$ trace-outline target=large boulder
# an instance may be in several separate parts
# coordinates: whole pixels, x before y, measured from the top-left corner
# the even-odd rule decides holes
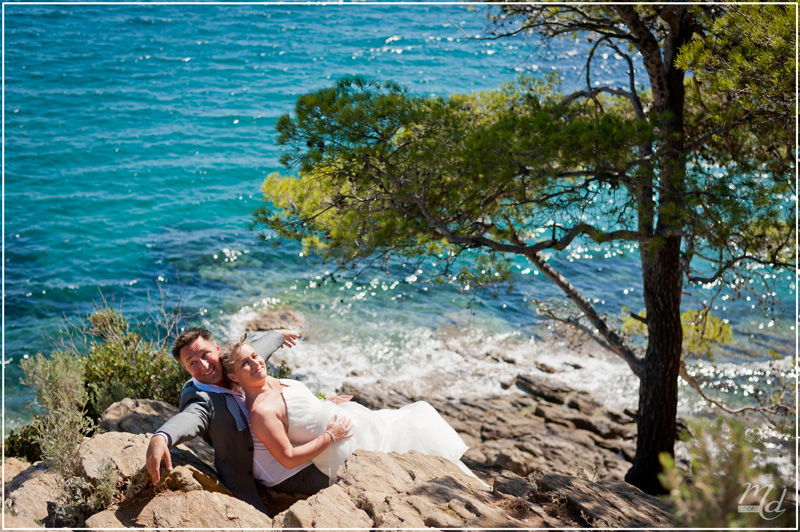
[[[202,490],[182,491],[158,491],[153,497],[127,501],[92,517],[88,523],[93,527],[104,528],[110,524],[124,528],[167,528],[212,529],[245,528],[268,529],[273,527],[272,519],[248,504],[229,495]]]
[[[134,399],[127,398],[114,403],[103,412],[99,424],[100,428],[107,431],[124,432],[139,434],[152,433],[165,422],[179,412],[177,408],[165,402],[147,399]]]
[[[37,468],[29,473],[13,491],[7,492],[4,504],[7,511],[21,518],[26,518],[40,522],[49,516],[50,510],[58,499],[61,494],[57,475],[42,468]]]
[[[17,489],[27,480],[33,476],[40,474],[44,471],[44,467],[42,463],[38,462],[34,465],[24,460],[13,457],[3,458],[3,467],[4,493],[7,494]]]
[[[93,481],[100,480],[101,476],[100,472],[104,463],[110,462],[118,474],[120,483],[130,479],[144,466],[146,449],[150,438],[144,434],[134,434],[123,432],[105,432],[84,440],[80,450],[81,461],[83,470],[87,478]]]
[[[671,515],[669,505],[653,496],[646,494],[634,486],[623,481],[608,479],[595,482],[580,478],[553,474],[546,474],[537,479],[537,483],[544,489],[563,493],[569,505],[576,509],[593,528],[627,528],[666,527],[671,525]]]
[[[146,484],[149,476],[144,472],[146,451],[151,435],[147,434],[133,434],[122,432],[109,432],[98,434],[83,441],[80,451],[83,471],[90,480],[99,480],[101,468],[104,462],[110,462],[118,474],[118,484],[129,483],[135,478],[141,484]],[[171,450],[172,464],[177,471],[176,476],[187,474],[197,482],[210,487],[215,486],[214,491],[227,491],[219,480],[214,469],[192,449],[180,444]],[[180,466],[188,466],[189,469],[179,470]]]
[[[134,399],[126,398],[109,406],[101,416],[100,428],[112,432],[126,432],[134,434],[152,434],[179,411],[167,402],[145,399]],[[182,444],[199,458],[207,464],[212,465],[214,460],[213,450],[202,438],[195,438]]]
[[[430,456],[414,451],[402,454],[358,450],[349,457],[340,471],[338,484],[295,504],[288,510],[275,517],[275,525],[283,527],[360,528],[457,527],[520,527],[526,524],[511,517],[503,510],[494,505],[490,492],[477,478],[467,474],[452,462],[440,457]]]
[[[373,528],[373,519],[364,511],[359,509],[343,488],[338,485],[334,485],[306,499],[296,502],[287,510],[277,515],[274,520],[275,526],[282,528],[351,528],[368,529]]]

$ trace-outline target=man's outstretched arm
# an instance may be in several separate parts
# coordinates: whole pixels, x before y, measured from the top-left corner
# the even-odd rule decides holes
[[[155,435],[150,440],[146,453],[146,467],[155,485],[160,481],[160,466],[163,461],[168,471],[172,471],[170,448],[197,436],[201,436],[207,433],[210,422],[210,409],[207,403],[197,398],[197,400],[186,404],[183,410],[174,416],[157,430]]]

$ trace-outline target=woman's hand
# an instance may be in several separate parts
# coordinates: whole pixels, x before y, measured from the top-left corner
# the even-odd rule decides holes
[[[351,395],[339,395],[334,397],[328,398],[326,398],[326,400],[338,405],[342,404],[351,400],[354,397]]]
[[[351,437],[352,421],[347,418],[342,418],[342,421],[337,421],[338,416],[335,415],[328,424],[325,432],[328,432],[336,442]]]

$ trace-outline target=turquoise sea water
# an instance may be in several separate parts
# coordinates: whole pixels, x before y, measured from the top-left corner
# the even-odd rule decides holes
[[[277,117],[291,110],[296,97],[351,73],[398,81],[423,94],[450,94],[494,89],[524,73],[561,72],[565,90],[583,84],[582,44],[570,38],[543,48],[532,37],[495,41],[471,39],[486,32],[486,11],[459,6],[321,5],[316,6],[40,5],[5,4],[5,256],[4,331],[6,424],[29,416],[30,393],[19,385],[19,359],[48,348],[44,335],[55,333],[64,317],[75,319],[102,297],[134,315],[147,311],[149,296],[158,300],[158,283],[203,315],[201,321],[224,340],[234,335],[250,315],[275,305],[302,311],[309,323],[308,345],[298,359],[341,356],[328,372],[409,372],[426,363],[425,349],[442,351],[440,331],[468,329],[474,338],[506,334],[519,343],[539,333],[530,298],[561,298],[560,292],[520,262],[515,266],[515,291],[473,301],[456,286],[421,283],[427,272],[410,265],[396,265],[390,275],[368,270],[351,284],[322,282],[321,270],[299,256],[299,248],[289,242],[277,247],[264,244],[247,228],[251,212],[261,204],[259,186],[267,174],[279,169],[274,126]],[[622,305],[641,309],[641,286],[635,249],[609,257],[588,249],[553,256],[556,265],[604,311],[617,312]],[[769,346],[789,355],[794,353],[792,276],[784,273],[779,298],[787,309],[775,323],[744,301],[730,304],[724,311],[736,328],[736,345],[722,355],[739,365],[764,360]],[[623,61],[607,54],[598,57],[592,69],[604,85],[626,81]]]

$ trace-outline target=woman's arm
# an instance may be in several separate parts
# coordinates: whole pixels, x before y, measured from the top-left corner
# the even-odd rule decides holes
[[[277,410],[266,404],[258,405],[251,413],[251,421],[253,433],[265,446],[270,453],[280,464],[289,469],[307,463],[320,454],[333,443],[351,437],[352,422],[346,418],[338,422],[336,416],[329,422],[325,432],[313,440],[295,447],[290,440]]]

